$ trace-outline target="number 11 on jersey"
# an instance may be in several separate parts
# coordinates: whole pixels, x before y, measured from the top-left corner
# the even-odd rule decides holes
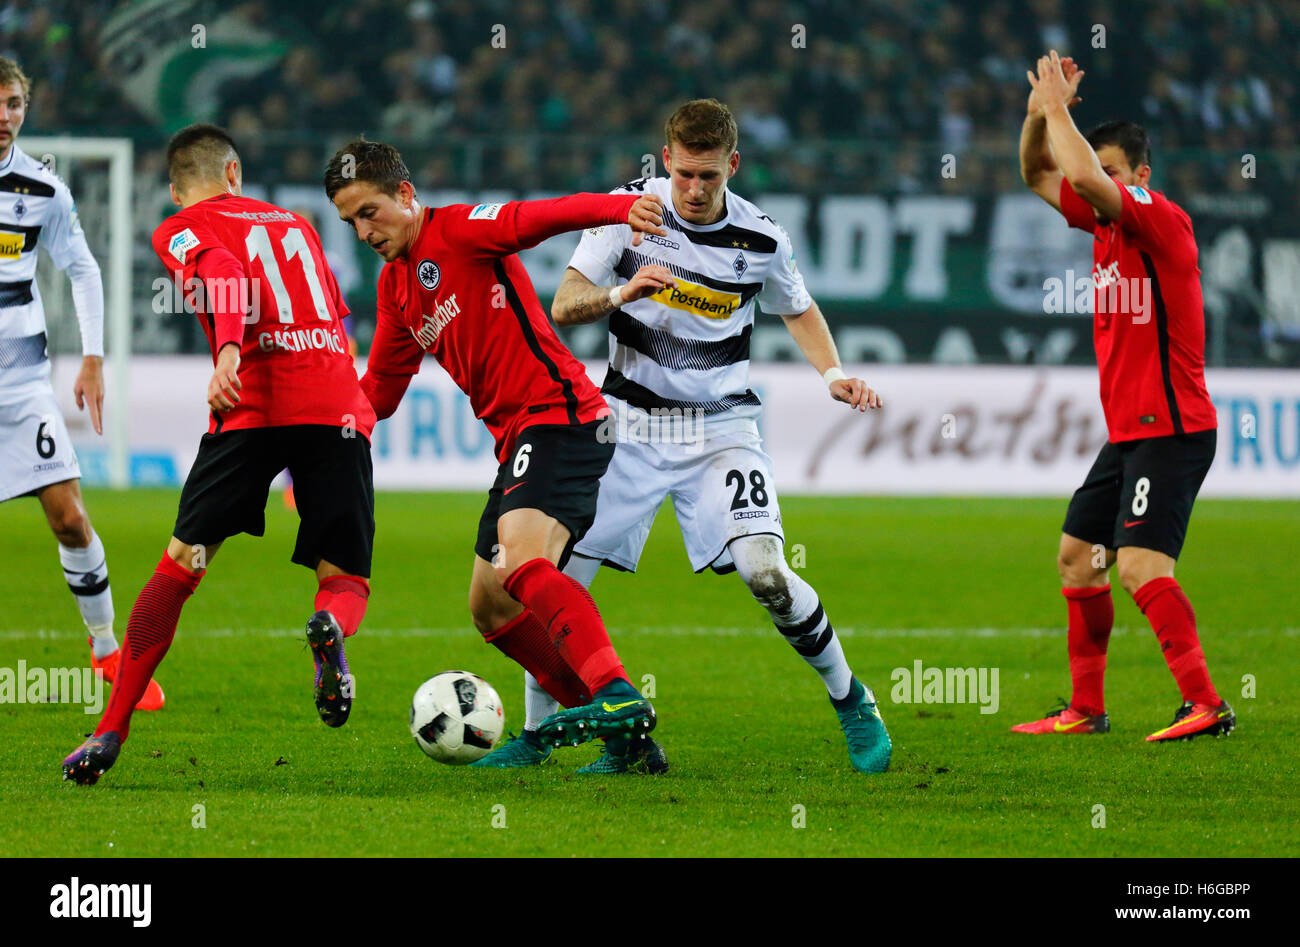
[[[261,262],[276,303],[280,323],[291,324],[294,320],[291,297],[286,287],[274,254],[273,244],[265,226],[257,225],[250,229],[245,242],[250,261],[257,259]],[[290,262],[295,256],[299,257],[303,272],[318,319],[329,322],[331,318],[310,248],[301,230],[295,227],[288,229],[281,241],[286,263]]]

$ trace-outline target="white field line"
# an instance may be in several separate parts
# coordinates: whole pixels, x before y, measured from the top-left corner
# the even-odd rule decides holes
[[[896,638],[900,639],[959,638],[989,639],[1002,638],[1065,638],[1065,627],[1039,628],[864,628],[836,626],[836,634],[851,639]],[[609,630],[615,641],[623,637],[726,637],[765,638],[777,634],[771,624],[740,627],[659,625],[614,627]],[[477,637],[477,633],[468,624],[458,627],[426,628],[372,628],[364,625],[357,634],[366,638],[436,638]],[[299,638],[304,635],[302,629],[230,628],[188,630],[181,628],[179,636],[201,638]],[[53,629],[0,629],[0,641],[85,639],[85,630]],[[1256,637],[1295,637],[1300,635],[1300,628],[1268,629],[1219,629],[1211,627],[1203,630],[1209,634]],[[1111,635],[1152,634],[1150,628],[1144,625],[1140,627],[1116,626]],[[125,629],[118,629],[119,641]]]

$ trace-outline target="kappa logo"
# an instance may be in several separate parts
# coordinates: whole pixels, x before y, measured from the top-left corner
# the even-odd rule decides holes
[[[495,220],[501,209],[506,205],[503,203],[486,203],[477,205],[469,212],[468,219],[473,220]]]
[[[187,252],[199,246],[200,242],[191,229],[187,228],[172,236],[168,245],[168,250],[181,264],[185,263]]]
[[[422,259],[417,266],[417,277],[424,288],[431,290],[435,289],[438,285],[440,281],[440,269],[436,263],[429,259]]]
[[[643,239],[673,250],[679,250],[681,245],[668,239],[654,234],[644,234]]]

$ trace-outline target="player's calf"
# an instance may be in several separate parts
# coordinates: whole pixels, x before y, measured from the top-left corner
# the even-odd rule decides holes
[[[122,656],[121,648],[117,648],[102,659],[95,656],[92,650],[91,671],[110,684],[114,684],[118,678]],[[135,705],[135,710],[148,711],[161,710],[165,705],[165,695],[161,687],[155,679],[151,678],[148,683],[143,694]],[[92,638],[91,643],[93,649],[97,641]]]
[[[345,637],[349,637],[356,632],[365,615],[370,589],[369,581],[364,577],[339,573],[325,574],[319,581],[318,591],[313,604],[317,611],[327,611],[334,617]],[[321,573],[328,564],[322,563],[317,572]]]
[[[625,684],[627,676],[597,608],[588,591],[572,579],[560,572],[550,560],[538,557],[525,562],[510,573],[503,586],[507,593],[541,620],[556,650],[581,681],[587,693],[599,698],[602,688],[621,679]]]
[[[163,555],[132,607],[114,678],[108,705],[97,729],[97,735],[113,731],[123,742],[128,737],[132,713],[149,691],[153,673],[170,648],[184,604],[196,589],[205,573],[188,571],[172,557],[169,553]]]
[[[801,657],[820,675],[833,701],[848,697],[853,678],[841,644],[814,588],[787,566],[780,537],[768,535],[743,536],[731,542],[730,551],[740,576],[754,597],[768,612],[778,631]]]
[[[65,579],[78,607],[91,639],[91,645],[95,660],[102,660],[117,651],[118,643],[113,630],[114,612],[104,544],[93,528],[80,496],[78,481],[71,480],[52,485],[41,491],[39,498],[51,529],[59,543],[59,556]]]

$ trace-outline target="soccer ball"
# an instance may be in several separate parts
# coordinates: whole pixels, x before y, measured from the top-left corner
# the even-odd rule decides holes
[[[415,693],[410,712],[410,730],[420,748],[435,761],[456,765],[468,764],[486,755],[500,739],[504,724],[502,703],[494,688],[479,676],[465,671],[445,671],[426,681]]]

